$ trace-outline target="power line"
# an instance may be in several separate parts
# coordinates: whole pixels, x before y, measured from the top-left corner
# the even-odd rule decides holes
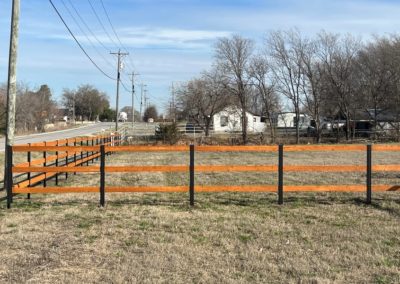
[[[107,36],[114,45],[118,48],[119,48],[119,47],[112,38],[106,29],[104,25],[96,11],[91,1],[92,0],[88,0],[89,3],[91,8],[97,19],[102,28],[103,29]]]
[[[107,63],[111,66],[113,66],[113,64],[100,52],[89,37],[83,29],[79,23],[73,15],[71,11],[67,6],[64,1],[65,0],[61,0],[61,1],[67,12],[68,12],[72,19],[78,27],[90,44],[95,50],[104,60]]]
[[[79,47],[86,56],[91,62],[103,75],[112,80],[118,80],[110,76],[101,69],[89,55],[77,39],[65,21],[56,7],[52,1],[53,0],[49,0],[50,3],[64,25]]]
[[[82,23],[83,23],[90,33],[101,46],[109,52],[111,50],[103,44],[98,38],[80,14],[76,8],[71,1],[72,0],[68,0],[69,3],[74,10],[75,12],[78,16]]]
[[[127,53],[128,51],[127,49],[121,41],[112,23],[108,13],[105,7],[103,0],[100,0],[103,10],[105,14],[113,32],[121,46]],[[130,56],[128,56],[129,61],[132,69],[134,69],[134,65],[132,60]]]

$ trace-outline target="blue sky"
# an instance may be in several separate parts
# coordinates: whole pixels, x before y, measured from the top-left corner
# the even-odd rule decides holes
[[[400,28],[400,1],[346,0],[327,1],[321,0],[305,0],[301,1],[287,0],[278,1],[264,0],[232,1],[186,0],[159,1],[153,0],[102,0],[122,43],[130,53],[130,58],[126,59],[123,78],[124,84],[129,88],[130,83],[126,74],[133,70],[141,74],[138,78],[138,83],[144,82],[148,87],[150,102],[156,104],[161,111],[170,99],[170,87],[172,82],[181,82],[194,77],[209,67],[213,59],[213,45],[217,38],[238,33],[257,41],[260,47],[267,31],[297,27],[304,33],[312,35],[323,29],[331,32],[350,33],[367,39],[373,34],[397,33]],[[108,94],[112,105],[115,105],[115,82],[102,75],[87,59],[70,36],[50,5],[48,1],[30,0],[21,0],[21,13],[18,67],[18,80],[26,83],[33,87],[48,84],[56,98],[60,98],[63,88],[75,88],[80,84],[90,83]],[[114,77],[116,72],[115,58],[108,52],[118,50],[113,41],[118,43],[103,12],[100,0],[90,0],[112,39],[111,41],[100,25],[87,0],[53,0],[70,27],[88,52],[104,71]],[[12,0],[0,0],[0,82],[6,82],[7,74],[9,29]],[[71,2],[105,48],[93,38],[75,13],[70,3]],[[131,99],[130,93],[122,88],[120,106],[130,105]],[[95,48],[90,43],[80,30],[64,6],[63,2],[88,35]]]

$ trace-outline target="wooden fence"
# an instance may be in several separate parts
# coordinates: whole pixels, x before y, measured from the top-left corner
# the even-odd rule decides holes
[[[294,146],[290,145],[256,146],[119,146],[109,141],[104,141],[95,145],[81,145],[77,146],[59,145],[30,145],[14,146],[6,151],[12,163],[13,153],[18,152],[46,152],[66,153],[68,158],[71,153],[75,154],[81,152],[92,153],[88,158],[100,158],[100,165],[77,167],[78,163],[59,165],[55,164],[50,166],[46,164],[50,158],[42,159],[34,164],[29,162],[9,167],[8,176],[12,181],[14,173],[40,173],[48,177],[60,173],[99,173],[99,186],[83,187],[49,187],[45,184],[41,187],[31,187],[32,181],[14,184],[16,185],[7,187],[7,203],[10,208],[13,194],[18,193],[30,194],[57,193],[72,193],[95,192],[100,193],[100,205],[105,206],[105,192],[188,192],[190,205],[194,205],[194,192],[277,192],[279,204],[283,204],[283,192],[305,191],[318,192],[322,191],[337,192],[366,192],[366,202],[371,204],[372,196],[372,191],[399,191],[400,185],[372,185],[372,172],[400,172],[400,164],[372,165],[372,151],[378,152],[387,151],[400,151],[400,145],[310,145]],[[189,185],[175,186],[129,186],[123,187],[106,185],[105,174],[120,172],[189,172]],[[106,165],[106,154],[112,152],[187,152],[189,156],[189,165],[182,165],[122,166]],[[284,165],[284,152],[307,152],[307,151],[330,152],[356,151],[366,155],[366,165]],[[274,172],[278,174],[277,185],[240,185],[235,186],[219,185],[195,185],[195,174],[201,172]],[[195,165],[195,152],[278,152],[277,165]],[[366,184],[350,185],[284,185],[283,172],[366,172]],[[84,158],[80,160],[80,165],[88,161]]]
[[[57,186],[59,183],[59,178],[60,174],[65,174],[65,180],[70,172],[75,174],[81,170],[84,165],[89,166],[89,162],[93,162],[99,159],[100,154],[97,149],[100,145],[109,146],[115,146],[120,144],[121,136],[117,134],[115,135],[106,135],[86,137],[79,137],[60,140],[25,144],[6,148],[6,155],[8,156],[6,168],[6,175],[5,179],[9,179],[8,184],[13,186],[7,188],[7,204],[9,208],[14,194],[19,194],[18,189],[23,188],[31,188],[41,183],[45,189],[47,186],[47,181],[54,178]],[[15,165],[13,163],[13,153],[16,146],[22,149],[29,149],[21,152],[26,152],[26,162]],[[34,169],[44,168],[43,172],[35,170],[31,171],[21,172],[17,175],[13,174],[14,170],[20,168],[36,168]],[[43,158],[37,159],[32,159],[32,152],[43,152]],[[52,168],[62,168],[67,169],[64,171],[51,171]],[[69,148],[74,148],[74,151],[64,151],[65,147]],[[111,152],[106,152],[105,155],[111,154]],[[30,151],[32,147],[36,151]],[[28,193],[28,200],[30,197],[30,193]],[[43,151],[36,150],[43,149]],[[72,171],[69,169],[75,169]]]

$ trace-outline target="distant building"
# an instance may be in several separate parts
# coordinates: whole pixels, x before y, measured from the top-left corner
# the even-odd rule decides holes
[[[239,107],[230,106],[215,114],[213,118],[213,124],[214,132],[240,132],[242,129],[242,111]],[[265,119],[261,117],[247,111],[246,115],[248,123],[247,124],[247,131],[251,133],[260,133],[265,131],[266,124],[265,123]]]
[[[281,113],[276,114],[276,127],[279,128],[296,128],[296,113],[292,112],[285,112]],[[312,123],[310,116],[301,113],[299,119],[299,129],[308,129],[309,125],[310,127]]]
[[[122,122],[126,122],[128,118],[128,114],[125,112],[120,112],[119,115],[118,120]]]

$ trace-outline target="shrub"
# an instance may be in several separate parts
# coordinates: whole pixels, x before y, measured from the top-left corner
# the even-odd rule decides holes
[[[171,123],[173,124],[160,124],[157,130],[156,131],[157,136],[161,139],[162,139],[164,143],[168,143],[171,145],[173,145],[177,143],[180,138],[180,134],[176,123]]]

